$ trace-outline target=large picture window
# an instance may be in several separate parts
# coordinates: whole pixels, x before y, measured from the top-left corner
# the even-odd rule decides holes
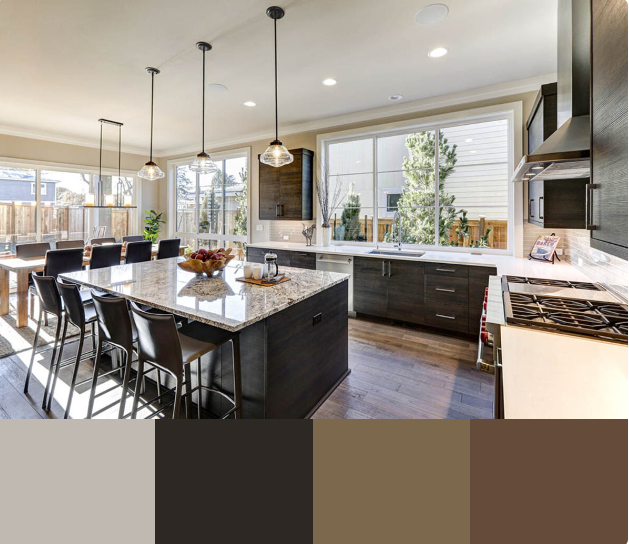
[[[338,242],[391,243],[398,240],[399,230],[396,214],[401,218],[401,243],[423,247],[473,248],[477,250],[508,250],[509,230],[509,118],[497,115],[480,120],[435,125],[421,129],[369,134],[337,140],[324,140],[325,157],[333,183],[341,182],[344,199],[332,215],[333,239]]]
[[[173,170],[174,190],[176,202],[174,218],[174,235],[182,238],[182,242],[195,249],[203,248],[211,249],[232,247],[238,258],[244,258],[246,247],[248,228],[248,153],[244,152],[229,153],[222,158],[216,156],[212,158],[219,168],[215,174],[197,174],[191,171],[188,164],[176,165]]]

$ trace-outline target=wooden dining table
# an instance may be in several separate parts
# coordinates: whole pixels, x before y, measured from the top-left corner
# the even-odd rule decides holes
[[[10,257],[8,258],[0,259],[0,316],[9,314],[10,277],[10,273],[15,273],[17,277],[16,303],[17,311],[17,327],[20,328],[27,326],[28,322],[28,301],[29,275],[34,272],[40,272],[44,270],[45,261],[45,257],[35,258],[23,258]],[[90,256],[88,253],[83,260],[83,266],[89,266],[90,262]],[[153,244],[152,251],[153,259],[157,254],[157,244]],[[121,263],[124,263],[125,256],[124,249],[121,258]],[[183,255],[186,247],[181,247],[179,253]]]

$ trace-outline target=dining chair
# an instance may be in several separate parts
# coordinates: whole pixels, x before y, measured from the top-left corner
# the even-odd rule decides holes
[[[90,270],[93,270],[120,265],[121,261],[122,244],[113,244],[111,245],[97,245],[92,248],[90,263]]]
[[[150,261],[152,257],[152,241],[145,241],[129,242],[126,247],[125,254],[125,264],[137,263]]]
[[[91,245],[93,246],[107,244],[115,244],[117,240],[113,237],[105,237],[103,238],[93,238],[91,241]]]
[[[16,245],[15,252],[16,257],[21,259],[30,258],[40,258],[45,256],[47,251],[50,250],[50,243],[46,242],[41,243],[29,243]],[[34,307],[35,293],[33,285],[32,274],[29,274],[28,284],[29,286],[29,293],[28,295],[29,299],[30,317],[33,318],[34,312]]]
[[[123,236],[122,241],[127,243],[134,242],[140,242],[144,241],[144,236],[140,235],[130,235],[128,236]]]
[[[153,403],[165,394],[174,392],[174,400],[167,403],[161,408],[152,413],[149,418],[156,417],[173,404],[173,419],[178,419],[180,412],[181,398],[185,384],[185,396],[186,418],[192,418],[192,394],[197,391],[197,416],[200,420],[202,413],[202,391],[207,391],[222,396],[234,406],[221,417],[225,419],[233,414],[236,419],[241,419],[242,405],[239,334],[195,322],[178,330],[173,316],[156,314],[141,310],[135,303],[131,302],[131,308],[138,335],[138,372],[131,416],[134,420],[137,416],[138,410]],[[202,385],[201,358],[227,342],[232,342],[233,397],[215,388]],[[169,374],[175,381],[175,386],[154,398],[139,405],[140,395],[140,384],[146,362]],[[191,365],[196,359],[197,386],[192,389]]]
[[[171,239],[160,240],[158,244],[157,259],[163,259],[177,257],[179,256],[179,252],[181,241],[180,237],[179,238]]]
[[[56,242],[56,249],[69,249],[84,248],[85,244],[83,239],[79,240],[60,240]]]

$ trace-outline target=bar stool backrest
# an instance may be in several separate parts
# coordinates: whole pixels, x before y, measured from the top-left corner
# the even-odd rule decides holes
[[[107,341],[130,350],[133,343],[133,335],[131,319],[128,306],[126,299],[119,297],[101,297],[92,290],[92,296],[99,326],[99,332],[102,341]]]
[[[85,244],[83,240],[61,240],[56,242],[56,249],[72,249],[81,248],[83,249]]]
[[[140,242],[144,241],[144,237],[141,235],[132,235],[128,236],[123,236],[122,241],[125,242]]]
[[[60,318],[62,310],[61,298],[57,286],[56,278],[49,276],[40,276],[33,273],[33,279],[41,305],[41,309],[46,312],[53,314]]]
[[[63,249],[51,250],[46,253],[46,259],[43,276],[51,276],[56,279],[59,274],[63,273],[81,271],[83,264],[83,248],[76,248],[74,249]]]
[[[41,243],[32,243],[22,244],[16,245],[15,249],[17,258],[31,258],[44,257],[47,251],[51,249],[50,247],[50,243],[46,242]]]
[[[121,258],[122,244],[115,244],[111,245],[106,245],[94,246],[92,249],[90,263],[90,269],[92,270],[120,265]]]
[[[112,244],[116,243],[116,239],[113,237],[106,237],[102,238],[94,238],[90,241],[92,246],[105,244],[112,243]]]
[[[63,300],[67,316],[71,322],[82,330],[85,330],[85,310],[79,293],[79,289],[76,284],[66,283],[60,280],[57,283],[57,287]]]
[[[175,257],[179,257],[179,252],[181,241],[180,237],[179,238],[171,239],[160,240],[158,246],[157,255],[157,259],[162,259]]]
[[[131,308],[138,335],[138,351],[141,358],[154,364],[178,377],[182,376],[183,367],[181,347],[174,317],[167,314],[154,314],[143,311],[132,302]]]
[[[131,242],[127,244],[125,254],[125,263],[129,264],[150,261],[152,257],[152,241],[138,241],[136,242]]]

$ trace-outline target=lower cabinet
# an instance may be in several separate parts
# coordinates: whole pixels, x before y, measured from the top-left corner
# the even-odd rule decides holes
[[[354,262],[354,295],[353,299],[354,311],[364,314],[382,317],[387,317],[388,283],[386,264],[385,260],[373,258],[355,257]]]
[[[312,253],[288,251],[289,250],[273,250],[264,248],[252,247],[247,247],[247,261],[255,263],[265,263],[264,256],[271,251],[277,255],[278,266],[292,267],[316,270],[316,254]]]

